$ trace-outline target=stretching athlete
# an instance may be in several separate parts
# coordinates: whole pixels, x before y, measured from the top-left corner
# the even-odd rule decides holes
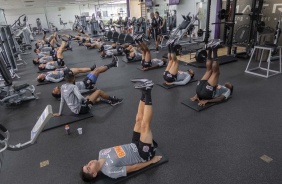
[[[117,178],[127,176],[128,173],[139,170],[143,168],[159,161],[163,157],[159,156],[155,156],[156,148],[158,147],[157,143],[153,139],[152,132],[150,126],[152,118],[153,112],[151,96],[151,90],[153,86],[152,80],[147,82],[135,85],[135,88],[142,90],[142,94],[139,103],[138,110],[136,118],[136,122],[133,131],[132,143],[117,146],[106,149],[101,150],[99,153],[99,159],[89,161],[86,165],[82,167],[80,174],[82,179],[87,182],[94,180],[97,175],[99,171],[111,178]]]
[[[54,82],[56,83],[62,81],[64,78],[64,70],[68,69],[66,68],[62,68],[52,71],[48,72],[44,74],[44,73],[38,75],[37,77],[37,81],[40,83],[46,81]],[[75,75],[82,73],[86,73],[92,71],[96,68],[96,67],[95,63],[92,67],[88,68],[70,68],[70,69],[73,73]]]
[[[179,62],[176,56],[180,55],[181,53],[181,46],[179,45],[174,45],[175,39],[173,40],[168,40],[168,58],[169,62],[163,75],[164,81],[165,79],[165,84],[170,85],[186,85],[194,76],[194,71],[190,69],[185,72],[179,70]]]
[[[118,58],[117,57],[113,57],[113,59],[111,63],[110,64],[98,67],[93,70],[85,77],[83,81],[81,81],[75,82],[75,84],[78,88],[78,89],[82,91],[85,90],[91,90],[95,89],[95,85],[97,81],[98,77],[100,74],[105,72],[109,69],[113,67],[117,67]],[[61,88],[58,86],[54,88],[52,92],[52,96],[53,96],[56,98],[60,98],[61,96]],[[96,65],[92,66],[94,67],[94,66],[96,67]]]
[[[151,54],[149,49],[145,43],[143,41],[143,34],[141,34],[134,37],[134,38],[136,42],[140,48],[142,52],[142,58],[141,62],[142,68],[143,70],[147,70],[157,68],[162,66],[166,64],[167,63],[163,61],[165,60],[155,59],[151,60]]]
[[[75,77],[72,71],[70,70],[65,70],[65,79],[67,82],[66,84],[62,85],[61,90],[61,99],[59,113],[56,113],[52,115],[55,116],[61,116],[62,114],[64,103],[65,102],[73,113],[76,114],[84,114],[89,112],[92,106],[97,100],[98,98],[102,98],[106,100],[110,101],[112,106],[120,104],[122,101],[122,99],[119,99],[114,96],[110,96],[103,91],[101,90],[97,90],[90,95],[86,97],[83,97],[80,92],[78,88],[75,84]],[[91,89],[93,86],[93,81],[97,81],[97,77],[90,73],[87,77],[87,80],[83,84],[87,87],[85,88]],[[113,62],[112,65],[114,64]]]
[[[198,106],[205,106],[206,103],[210,103],[221,102],[228,99],[230,95],[232,95],[233,90],[233,86],[231,83],[227,82],[224,86],[218,84],[220,72],[219,67],[218,61],[214,60],[213,62],[211,58],[212,52],[211,48],[208,52],[208,58],[206,62],[206,71],[204,75],[200,81],[198,82],[196,90],[196,95],[190,99],[193,101],[199,100]]]

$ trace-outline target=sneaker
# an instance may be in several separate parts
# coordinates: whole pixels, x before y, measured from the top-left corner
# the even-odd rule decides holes
[[[118,57],[113,55],[112,58],[112,63],[115,65],[112,67],[118,67],[118,61],[119,61]]]
[[[123,99],[119,99],[114,96],[113,96],[111,101],[110,104],[112,106],[118,105],[118,104],[122,103]]]
[[[147,82],[139,83],[135,84],[134,87],[136,89],[140,89],[145,90],[152,89],[154,84],[152,81],[145,81]]]
[[[67,42],[68,44],[68,40],[67,39],[62,37],[61,40]]]
[[[139,78],[134,78],[136,79],[131,79],[131,82],[142,82],[143,83],[149,81],[149,79]]]
[[[97,50],[100,52],[104,51],[104,46],[103,45],[100,47],[101,48]]]
[[[94,65],[90,67],[91,71],[92,71],[96,68],[96,64],[94,64]]]

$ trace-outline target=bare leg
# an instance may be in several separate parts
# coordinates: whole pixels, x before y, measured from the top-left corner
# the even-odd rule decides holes
[[[91,69],[89,68],[70,68],[70,70],[74,73],[72,74],[76,75],[80,73],[86,73],[91,71]]]
[[[86,99],[87,99],[94,104],[100,96],[101,98],[105,99],[109,99],[109,95],[107,95],[104,91],[100,90],[96,90],[96,91],[91,94],[91,95],[86,97]]]
[[[65,48],[66,42],[64,41],[62,41],[62,43],[58,50],[57,51],[57,58],[63,58],[63,55],[62,54]]]
[[[215,86],[214,87],[218,85],[218,82],[220,73],[219,69],[219,65],[217,61],[213,61],[212,66],[212,74],[208,80],[208,82],[211,86]]]
[[[94,71],[90,72],[97,77],[99,76],[99,74],[104,72],[108,70],[109,68],[106,66],[101,66],[99,67],[94,69]]]
[[[140,133],[141,133],[141,126],[143,118],[144,112],[145,102],[144,102],[140,100],[138,108],[138,111],[136,117],[136,122],[134,127],[134,131]]]
[[[213,71],[212,70],[212,60],[208,59],[207,58],[206,65],[206,71],[204,75],[201,80],[209,80],[209,79],[211,76]]]
[[[171,66],[169,70],[170,73],[174,75],[176,75],[178,73],[179,67],[179,62],[176,57],[176,54],[175,53],[171,53],[172,61],[171,59],[172,63]]]
[[[141,125],[141,134],[140,139],[143,143],[152,144],[153,142],[153,137],[152,132],[150,126],[153,112],[153,108],[152,105],[144,105],[144,113]]]

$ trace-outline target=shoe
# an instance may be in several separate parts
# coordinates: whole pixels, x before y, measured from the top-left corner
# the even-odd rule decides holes
[[[135,84],[134,87],[135,89],[139,89],[144,90],[152,89],[154,84],[152,81],[145,81],[147,82],[139,83]]]
[[[61,40],[67,42],[68,44],[68,39],[62,37]]]
[[[91,71],[92,71],[96,68],[96,64],[94,64],[94,65],[90,67]]]
[[[134,78],[136,79],[131,79],[131,82],[145,82],[149,81],[149,79],[139,78]]]
[[[113,55],[112,58],[112,63],[115,65],[112,67],[118,67],[118,61],[119,61],[118,57]]]
[[[45,34],[46,36],[46,31],[44,30],[43,29],[43,34]]]
[[[103,45],[100,47],[101,48],[97,50],[100,52],[104,51],[104,46]]]
[[[122,103],[123,99],[119,99],[114,96],[113,96],[111,101],[110,99],[110,105],[113,106],[117,105],[121,103]]]

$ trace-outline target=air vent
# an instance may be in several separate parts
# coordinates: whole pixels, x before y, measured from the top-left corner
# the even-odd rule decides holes
[[[32,5],[28,4],[30,5],[25,5],[25,7],[33,7],[35,5]]]
[[[26,3],[33,3],[35,1],[23,1]]]

